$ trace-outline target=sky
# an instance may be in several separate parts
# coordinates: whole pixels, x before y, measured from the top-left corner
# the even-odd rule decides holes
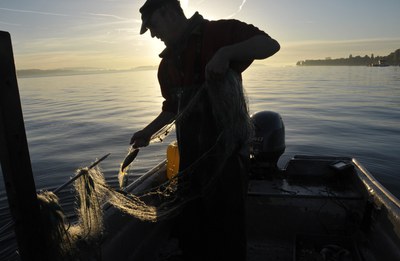
[[[147,34],[139,35],[141,22],[139,10],[145,0],[0,0],[0,30],[11,32],[16,69],[92,68],[127,69],[142,66],[156,66],[160,62],[158,55],[164,48],[163,43]],[[253,0],[181,0],[181,4],[188,18],[198,11],[208,20],[227,19],[237,19],[256,26],[267,33],[281,44],[281,50],[274,56],[262,61],[256,62],[274,66],[294,65],[298,60],[336,58],[361,55],[386,55],[400,48],[400,0]]]

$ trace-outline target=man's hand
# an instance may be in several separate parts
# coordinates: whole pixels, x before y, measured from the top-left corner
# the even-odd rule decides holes
[[[143,129],[133,134],[131,138],[130,143],[131,144],[133,148],[145,147],[145,146],[149,145],[151,137],[159,130],[167,124],[171,123],[173,120],[175,116],[175,114],[171,112],[166,111],[162,111],[159,116],[158,116],[148,125]]]
[[[151,135],[148,134],[144,129],[133,134],[132,138],[131,136],[130,145],[134,148],[144,147],[148,146],[150,141]]]

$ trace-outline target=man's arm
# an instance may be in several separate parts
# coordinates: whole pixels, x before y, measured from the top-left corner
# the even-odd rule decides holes
[[[263,35],[257,35],[245,41],[232,45],[224,47],[219,50],[225,57],[231,61],[243,61],[257,59],[264,59],[269,57],[276,53],[280,48],[279,43],[275,40],[267,36]]]
[[[134,134],[133,135],[130,141],[130,143],[134,148],[143,147],[147,146],[149,144],[151,136],[167,124],[171,123],[175,115],[174,113],[166,111],[162,111],[153,121],[142,130],[139,131]]]
[[[279,43],[275,40],[265,35],[256,35],[249,39],[235,44],[223,47],[216,52],[214,56],[209,62],[206,67],[206,75],[207,79],[211,79],[214,76],[221,76],[228,70],[230,61],[247,61],[257,59],[264,59],[269,57],[276,53],[280,48]]]

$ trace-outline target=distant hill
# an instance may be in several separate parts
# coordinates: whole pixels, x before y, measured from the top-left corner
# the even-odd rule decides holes
[[[354,57],[351,55],[347,58],[332,59],[329,57],[319,60],[312,60],[298,61],[296,65],[301,66],[327,66],[325,65],[334,66],[366,66],[370,65],[379,64],[380,61],[384,61],[387,65],[398,66],[400,65],[400,49],[398,49],[386,56],[374,56],[372,53],[371,56],[365,55],[364,57],[358,56]]]
[[[124,70],[103,69],[97,68],[82,68],[60,69],[50,69],[46,70],[36,69],[27,69],[17,70],[17,76],[20,78],[37,77],[60,76],[78,75],[97,74],[114,73],[134,71],[152,70],[156,70],[158,68],[155,66],[141,66],[133,68]]]

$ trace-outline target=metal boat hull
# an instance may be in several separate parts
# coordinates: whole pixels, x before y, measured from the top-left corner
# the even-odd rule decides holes
[[[297,156],[288,162],[283,170],[273,173],[265,173],[262,178],[250,179],[247,200],[247,216],[248,260],[325,260],[316,258],[327,258],[331,255],[337,255],[337,260],[400,260],[400,201],[391,194],[355,159],[348,158]],[[103,260],[161,260],[159,251],[179,252],[169,236],[171,221],[156,223],[143,222],[131,217],[126,216],[111,208],[106,213],[106,233],[102,248]],[[165,161],[127,188],[134,193],[139,192],[165,180]],[[334,163],[341,165],[345,168],[335,168]]]

